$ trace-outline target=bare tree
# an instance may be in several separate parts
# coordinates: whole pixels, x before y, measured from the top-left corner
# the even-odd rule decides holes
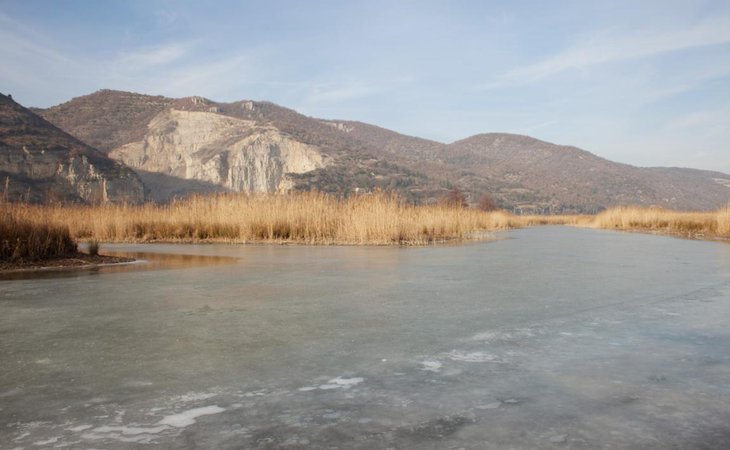
[[[465,194],[458,188],[454,187],[444,195],[440,201],[441,204],[448,207],[456,208],[460,208],[467,207],[468,205]]]
[[[480,210],[487,211],[493,211],[499,209],[495,200],[491,195],[487,193],[483,193],[480,198],[477,206]]]

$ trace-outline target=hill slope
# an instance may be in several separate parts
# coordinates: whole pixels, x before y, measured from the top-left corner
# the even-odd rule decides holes
[[[143,184],[133,171],[78,140],[14,101],[10,97],[0,94],[0,179],[3,183],[3,193],[8,200],[22,199],[35,202],[54,200],[62,201],[99,202],[141,202],[144,198]]]
[[[472,167],[477,173],[486,173],[497,179],[521,184],[532,193],[543,198],[542,207],[546,204],[555,209],[564,209],[593,212],[612,205],[624,204],[657,205],[675,209],[712,209],[725,204],[730,200],[730,190],[721,181],[728,180],[730,176],[717,172],[675,168],[641,168],[609,161],[576,147],[556,145],[525,136],[499,133],[493,133],[474,136],[449,145],[444,158],[445,163]]]
[[[617,204],[657,205],[679,209],[713,209],[730,201],[730,175],[715,172],[674,168],[643,168],[612,162],[575,147],[556,145],[525,136],[498,133],[478,135],[449,144],[404,135],[366,123],[311,118],[268,102],[241,101],[230,103],[218,103],[199,97],[173,99],[114,91],[100,91],[38,112],[55,124],[137,169],[147,182],[168,188],[156,189],[158,200],[202,188],[183,184],[193,180],[205,189],[215,189],[269,192],[291,189],[314,189],[340,194],[381,188],[398,190],[413,201],[433,202],[453,186],[463,189],[474,203],[483,192],[491,193],[501,206],[519,211],[554,212],[593,212]]]

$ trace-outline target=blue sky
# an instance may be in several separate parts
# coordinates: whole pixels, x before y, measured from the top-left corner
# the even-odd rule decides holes
[[[0,91],[29,106],[50,106],[104,87],[178,97],[198,94],[221,102],[244,99],[269,100],[311,116],[365,121],[411,135],[449,142],[479,133],[498,131],[525,134],[556,143],[575,145],[612,160],[646,166],[685,166],[730,172],[730,3],[726,1],[456,1],[170,1],[166,0],[84,1],[0,0]]]

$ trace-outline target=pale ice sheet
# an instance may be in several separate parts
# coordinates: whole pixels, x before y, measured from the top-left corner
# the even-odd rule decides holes
[[[470,351],[454,350],[444,355],[448,358],[454,361],[479,363],[484,362],[498,362],[499,358],[495,355],[490,353],[479,351]]]
[[[363,382],[365,378],[359,377],[346,378],[340,377],[335,378],[331,379],[325,384],[320,385],[319,389],[325,390],[338,389],[349,389],[354,386]]]
[[[240,256],[240,264],[146,272],[103,273],[76,278],[3,282],[0,289],[0,355],[10,355],[0,361],[0,450],[40,448],[32,444],[60,438],[46,447],[126,449],[223,448],[511,448],[729,448],[728,380],[730,246],[583,230],[543,228],[514,232],[515,239],[491,244],[412,249],[201,246],[147,246],[151,250]],[[217,314],[188,314],[208,304]],[[211,407],[226,409],[211,415],[197,415]],[[642,262],[628,269],[626,261]]]
[[[223,413],[225,409],[216,405],[208,406],[191,409],[180,413],[167,416],[162,419],[158,423],[162,425],[169,425],[178,428],[183,428],[192,425],[196,423],[195,419],[202,416]]]
[[[440,361],[434,360],[425,360],[420,363],[422,367],[421,371],[422,370],[427,371],[439,373],[443,365]]]

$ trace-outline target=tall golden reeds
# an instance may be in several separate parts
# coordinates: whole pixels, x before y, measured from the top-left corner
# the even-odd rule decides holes
[[[76,254],[77,246],[70,234],[68,227],[64,226],[35,221],[20,217],[15,213],[15,209],[5,202],[0,202],[0,262],[33,261]]]
[[[320,193],[309,192],[280,195],[248,194],[227,194],[193,197],[168,204],[79,206],[11,204],[1,202],[3,225],[0,235],[5,254],[21,252],[10,249],[10,242],[18,242],[18,233],[8,231],[14,229],[29,233],[29,227],[40,231],[32,236],[58,235],[58,241],[45,238],[24,245],[35,248],[59,246],[65,249],[64,239],[78,239],[111,242],[189,242],[344,244],[353,245],[416,245],[474,238],[483,232],[538,225],[570,225],[622,230],[645,231],[699,237],[730,237],[730,205],[715,212],[679,212],[656,208],[620,207],[609,209],[595,216],[517,216],[501,211],[485,212],[475,208],[456,207],[442,204],[419,206],[406,204],[394,194],[380,192],[343,199]]]
[[[715,237],[730,238],[730,205],[717,211],[705,212],[692,212],[674,211],[652,207],[633,207],[629,206],[612,208],[600,213],[593,219],[591,226],[597,228],[657,232],[692,237]]]
[[[360,244],[383,245],[391,244],[414,245],[468,238],[479,232],[506,229],[516,225],[514,217],[501,211],[485,212],[474,209],[439,206],[410,206],[391,193],[378,193],[341,199],[321,193],[310,192],[279,195],[232,194],[193,197],[166,205],[35,206],[29,205],[11,205],[16,214],[31,222],[67,226],[74,237],[81,239],[94,239],[107,242],[152,242],[156,241],[185,242],[207,241],[240,243],[261,242],[283,242],[317,244]]]

